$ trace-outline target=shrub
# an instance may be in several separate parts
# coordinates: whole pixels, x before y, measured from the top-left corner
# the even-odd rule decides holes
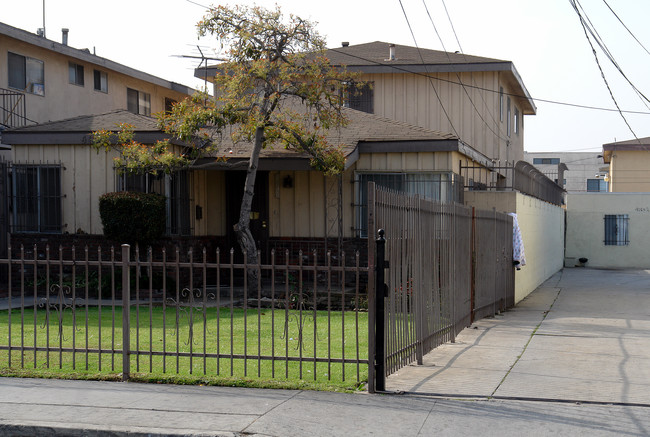
[[[99,209],[105,237],[122,243],[148,245],[160,238],[164,234],[166,223],[166,197],[153,193],[125,192],[112,192],[100,196]]]

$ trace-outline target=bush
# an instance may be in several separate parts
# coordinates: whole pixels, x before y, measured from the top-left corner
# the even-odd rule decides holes
[[[122,243],[148,245],[159,239],[164,234],[166,223],[166,197],[153,193],[125,192],[113,192],[100,196],[99,209],[105,237]]]

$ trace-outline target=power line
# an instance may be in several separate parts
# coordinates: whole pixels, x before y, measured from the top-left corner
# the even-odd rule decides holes
[[[509,139],[501,137],[500,133],[495,131],[488,123],[476,106],[473,100],[462,81],[459,73],[455,71],[455,74],[468,99],[474,110],[485,126],[500,140],[505,141],[508,145]],[[451,58],[438,31],[433,19],[427,6],[425,0],[422,1],[433,28],[449,61],[451,62]],[[478,93],[482,100],[484,105],[494,124],[498,128],[498,124],[495,118],[484,99],[482,93]],[[470,78],[475,85],[475,83],[472,72],[470,72]],[[453,28],[453,23],[451,23],[451,18],[447,12],[447,16]],[[456,39],[458,42],[458,38],[456,35]]]
[[[646,53],[650,54],[650,52],[637,38],[631,31],[623,22],[620,18],[607,2],[606,0],[602,0],[612,13],[618,20],[639,45],[646,51]]]
[[[588,30],[585,20],[582,16],[578,7],[578,0],[569,0],[569,1],[578,15],[582,27],[586,38],[592,50],[597,65],[601,73],[601,76],[608,90],[613,101],[625,123],[628,127],[631,132],[637,140],[639,140],[636,134],[621,111],[617,101],[609,84],[606,77],[601,65],[596,51],[589,37]],[[592,32],[592,37],[596,38]],[[601,49],[603,48],[601,45]]]
[[[642,111],[638,111],[624,110],[586,105],[558,101],[527,96],[519,94],[504,92],[504,95],[516,98],[525,99],[530,99],[536,102],[540,102],[560,105],[574,107],[584,109],[596,110],[608,112],[621,112],[630,114],[645,115],[650,115],[650,112]],[[370,62],[376,65],[390,67],[398,71],[424,77],[435,80],[456,85],[462,85],[455,81],[441,78],[433,76],[429,76],[430,73],[415,72],[408,69],[391,64],[385,63],[349,53],[336,49],[329,49],[330,51],[354,58],[366,62]],[[465,84],[464,86],[475,89],[493,93],[500,93],[497,90]]]
[[[456,136],[460,139],[460,135],[455,128],[453,123],[442,102],[437,90],[433,84],[431,78],[426,70],[426,65],[423,58],[414,33],[407,15],[401,0],[398,0],[402,10],[408,26],[417,49],[423,65],[425,66],[425,70],[428,74],[425,76],[429,78],[429,82],[437,98],[441,108],[447,119],[450,125]]]

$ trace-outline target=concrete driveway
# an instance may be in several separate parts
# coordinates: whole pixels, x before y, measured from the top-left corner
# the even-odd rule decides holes
[[[513,309],[495,317],[478,321],[459,335],[455,344],[446,344],[434,350],[425,357],[423,366],[408,366],[387,379],[387,390],[450,397],[460,397],[532,400],[547,400],[584,403],[650,406],[650,270],[627,271],[574,268],[557,273]]]

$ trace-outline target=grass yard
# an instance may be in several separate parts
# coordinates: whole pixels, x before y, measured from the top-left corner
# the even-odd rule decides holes
[[[142,306],[131,306],[130,362],[132,380],[183,383],[269,387],[353,390],[367,380],[368,320],[365,312],[289,311],[278,309],[252,309],[208,308],[205,315],[202,309],[183,309]],[[70,308],[60,313],[53,309],[48,314],[44,308],[17,310],[0,312],[0,375],[36,376],[70,378],[119,379],[122,369],[122,307],[98,306]],[[11,316],[11,352],[7,350],[9,345],[9,316]],[[343,359],[355,362],[332,362]]]

